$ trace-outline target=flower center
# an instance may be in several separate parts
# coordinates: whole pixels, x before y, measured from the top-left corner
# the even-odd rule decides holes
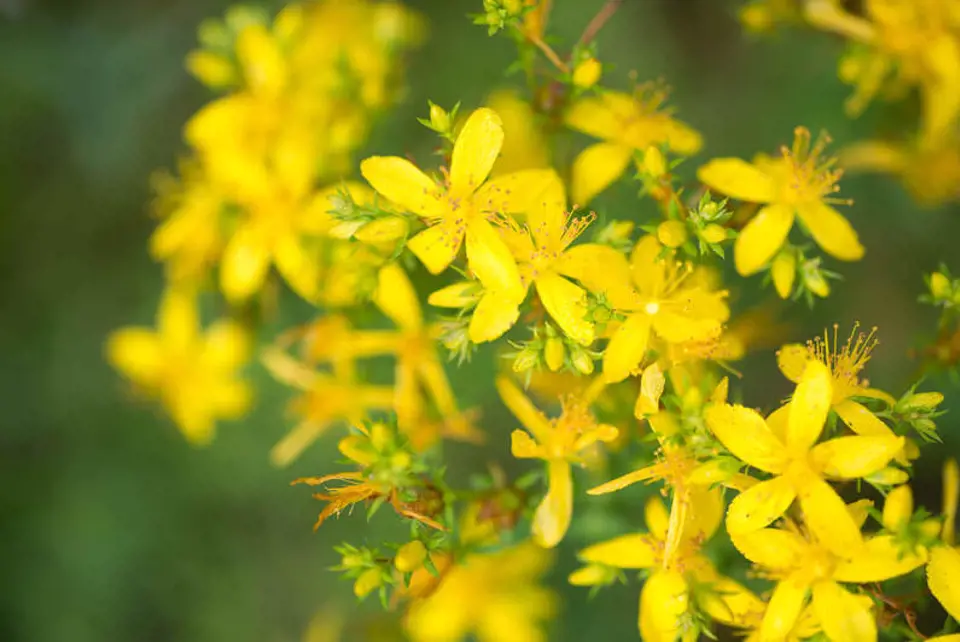
[[[783,147],[781,151],[786,173],[780,188],[782,200],[788,203],[807,203],[813,201],[819,201],[850,204],[848,201],[829,197],[840,190],[836,183],[842,175],[842,170],[834,169],[837,158],[822,155],[831,138],[822,132],[816,140],[812,141],[810,131],[800,126],[795,131],[795,136],[792,148]]]
[[[830,369],[834,385],[833,402],[837,403],[853,395],[869,384],[858,376],[870,359],[872,351],[878,342],[875,336],[877,327],[872,328],[869,333],[859,332],[859,323],[855,323],[847,340],[841,348],[838,337],[838,325],[834,323],[832,340],[826,330],[823,337],[818,337],[807,343],[807,350],[811,357],[821,362]]]

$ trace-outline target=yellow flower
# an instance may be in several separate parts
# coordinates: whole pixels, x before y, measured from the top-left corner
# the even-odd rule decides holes
[[[278,381],[302,391],[301,395],[292,402],[291,411],[302,418],[300,423],[275,445],[270,454],[271,461],[278,466],[287,466],[335,423],[343,422],[353,426],[361,426],[371,410],[391,410],[394,403],[394,391],[391,386],[368,384],[358,381],[354,361],[348,357],[334,361],[329,372],[318,371],[278,350],[264,352],[263,359],[264,365]]]
[[[953,3],[940,0],[868,0],[864,5],[864,17],[856,16],[844,10],[839,3],[811,2],[806,4],[806,17],[813,25],[841,34],[859,45],[840,63],[839,78],[855,87],[855,92],[846,103],[847,112],[854,117],[862,112],[873,98],[887,87],[899,88],[917,86],[920,91],[922,115],[922,140],[933,141],[948,132],[960,112],[960,39],[958,35],[959,20]]]
[[[699,151],[702,141],[700,134],[685,124],[673,118],[670,111],[662,108],[666,98],[666,91],[661,87],[644,86],[634,95],[605,90],[601,95],[581,98],[571,106],[565,117],[566,124],[571,128],[604,141],[588,147],[575,159],[572,171],[572,198],[577,205],[583,206],[623,175],[635,151],[645,151],[649,146],[664,145],[677,154],[691,155]]]
[[[563,538],[571,522],[573,503],[573,484],[571,464],[583,464],[583,453],[599,441],[610,442],[618,436],[616,427],[598,423],[588,409],[593,399],[585,395],[581,398],[572,397],[562,401],[562,416],[549,421],[507,377],[498,377],[496,384],[503,402],[528,431],[514,430],[511,435],[511,453],[518,458],[539,458],[547,462],[548,490],[536,511],[532,527],[533,541],[544,547],[555,547]]]
[[[251,401],[251,390],[246,383],[236,378],[236,371],[246,361],[249,350],[247,336],[240,326],[230,321],[219,321],[201,333],[194,293],[171,287],[164,293],[158,313],[157,329],[134,327],[123,328],[112,333],[106,344],[107,357],[111,364],[135,385],[151,396],[158,398],[188,440],[196,444],[205,444],[213,439],[216,420],[221,418],[236,419],[245,413]]]
[[[828,639],[837,642],[875,642],[877,635],[875,616],[871,611],[872,600],[853,593],[840,584],[866,584],[880,582],[909,573],[924,563],[925,555],[901,551],[891,535],[880,535],[867,538],[859,548],[839,551],[831,543],[816,536],[809,522],[805,531],[788,522],[788,529],[767,528],[745,533],[731,532],[732,541],[738,550],[767,576],[777,581],[758,634],[757,640],[784,640],[794,630],[809,595],[813,612]],[[844,505],[845,517],[859,529],[859,519]]]
[[[830,196],[837,191],[836,184],[842,172],[833,168],[835,159],[821,159],[827,140],[823,134],[812,146],[809,130],[797,127],[792,150],[783,149],[781,158],[762,159],[752,164],[736,158],[723,158],[712,160],[698,170],[698,179],[710,188],[734,198],[765,205],[738,235],[734,249],[736,268],[741,275],[747,276],[760,270],[774,257],[786,240],[795,218],[799,218],[816,243],[832,256],[845,261],[860,260],[864,251],[853,228],[829,203],[841,202]]]
[[[577,87],[581,89],[587,89],[595,85],[599,80],[602,73],[602,65],[596,58],[590,57],[583,60],[577,64],[572,73],[572,83]]]
[[[606,293],[612,308],[627,316],[614,332],[604,353],[603,365],[604,375],[608,382],[617,382],[629,376],[642,362],[650,342],[651,334],[668,344],[702,340],[718,336],[729,313],[725,301],[726,291],[713,291],[698,281],[698,276],[690,264],[676,260],[671,253],[663,255],[664,249],[654,236],[649,235],[639,240],[633,251],[629,266],[622,256],[618,259],[611,257],[602,267],[606,282],[616,283],[617,287],[609,287]]]
[[[727,530],[731,535],[751,532],[767,526],[778,518],[798,499],[808,527],[824,546],[840,555],[850,555],[862,547],[860,528],[851,517],[843,501],[825,479],[848,480],[862,478],[880,470],[903,448],[904,438],[893,435],[874,435],[837,437],[817,444],[829,413],[833,387],[829,369],[818,361],[809,361],[788,407],[771,415],[766,422],[756,411],[737,405],[717,404],[707,408],[705,415],[707,425],[725,447],[740,460],[774,476],[740,493],[730,505],[726,520]]]
[[[556,603],[553,594],[535,582],[545,572],[550,560],[549,552],[529,544],[522,544],[499,552],[487,554],[473,554],[444,572],[436,589],[426,597],[412,602],[404,621],[404,627],[412,642],[458,642],[471,635],[479,642],[545,642],[546,636],[541,625],[555,613]]]
[[[783,374],[794,383],[799,383],[807,364],[813,360],[826,366],[830,373],[832,394],[829,407],[858,435],[894,436],[893,431],[870,410],[853,398],[858,397],[878,399],[891,406],[896,402],[889,394],[868,386],[868,382],[860,378],[860,374],[871,356],[872,351],[876,345],[875,328],[866,334],[858,332],[859,325],[854,326],[845,344],[841,347],[837,336],[838,326],[834,325],[833,338],[825,331],[823,337],[818,337],[804,345],[796,344],[784,345],[777,353],[778,366]]]
[[[433,274],[437,274],[445,270],[456,257],[465,239],[468,265],[484,286],[485,292],[473,314],[469,330],[471,340],[476,343],[492,340],[505,332],[517,319],[498,314],[523,300],[524,291],[516,263],[504,241],[489,220],[495,216],[528,211],[554,176],[551,170],[527,170],[486,181],[503,143],[503,130],[500,118],[492,109],[482,108],[472,113],[455,141],[447,187],[441,187],[409,161],[398,157],[371,157],[361,162],[361,172],[374,189],[393,203],[424,218],[429,226],[407,242],[407,246]]]
[[[901,143],[881,140],[868,140],[854,143],[841,150],[839,158],[840,164],[847,171],[877,172],[898,176],[914,199],[923,206],[934,207],[950,202],[955,202],[960,195],[957,186],[960,181],[960,142],[955,134],[949,133],[928,142],[910,141]]]
[[[528,102],[520,98],[513,90],[497,90],[488,97],[487,105],[501,117],[504,131],[504,139],[500,154],[491,171],[491,176],[497,176],[527,169],[541,169],[550,167],[550,149],[537,115]]]
[[[649,574],[641,590],[638,622],[642,641],[649,642],[693,641],[700,638],[693,619],[693,602],[701,600],[720,616],[718,620],[732,625],[744,618],[749,611],[763,607],[758,599],[745,598],[747,591],[728,578],[722,577],[700,550],[703,543],[711,537],[720,520],[714,521],[712,530],[684,537],[674,551],[670,552],[669,535],[674,518],[658,497],[647,500],[644,517],[649,532],[623,535],[585,548],[578,555],[579,560],[589,566],[571,575],[571,582],[578,584],[589,584],[591,579],[603,581],[605,574],[597,571],[608,568],[649,570]],[[705,494],[700,496],[707,504],[693,503],[693,512],[703,509],[712,511],[713,498]]]
[[[401,330],[396,334],[391,352],[397,356],[395,375],[395,408],[400,429],[411,439],[418,450],[432,445],[441,434],[475,441],[482,437],[459,409],[439,356],[431,327],[425,324],[417,296],[408,276],[396,262],[380,268],[377,287],[372,300]],[[440,416],[442,424],[438,426],[429,421],[423,403],[421,389],[426,392]]]
[[[941,535],[944,545],[933,548],[930,554],[930,560],[926,570],[928,585],[933,595],[943,606],[949,615],[955,619],[960,620],[960,548],[954,546],[954,531],[957,514],[958,495],[960,495],[960,471],[954,458],[945,462],[943,474],[944,481],[943,498],[943,522]]]

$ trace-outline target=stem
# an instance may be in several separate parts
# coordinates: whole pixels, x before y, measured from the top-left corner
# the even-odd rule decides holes
[[[526,34],[528,40],[540,49],[541,51],[554,66],[563,73],[569,73],[569,69],[568,65],[564,63],[552,48],[541,39],[538,35],[532,34]]]
[[[608,0],[605,4],[587,25],[579,39],[575,48],[578,49],[587,45],[592,41],[603,27],[616,12],[623,3],[624,0]]]

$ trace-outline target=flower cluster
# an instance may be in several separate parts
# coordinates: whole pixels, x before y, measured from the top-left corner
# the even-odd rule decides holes
[[[206,287],[254,326],[285,293],[272,286],[271,265],[294,295],[312,306],[308,316],[259,347],[259,363],[292,393],[289,430],[269,454],[275,466],[317,462],[319,438],[336,433],[343,461],[293,483],[311,486],[322,506],[315,526],[356,509],[403,525],[401,540],[341,544],[339,570],[360,599],[376,593],[413,642],[540,642],[559,601],[540,581],[560,543],[574,541],[582,565],[568,580],[596,591],[640,573],[637,625],[641,639],[653,642],[691,641],[727,631],[758,641],[920,639],[917,595],[933,595],[953,618],[960,616],[960,553],[953,545],[959,477],[953,460],[945,467],[942,515],[915,508],[909,484],[924,445],[937,441],[942,394],[911,386],[898,396],[871,386],[862,375],[877,343],[876,329],[842,338],[837,327],[806,343],[786,343],[767,310],[791,298],[827,297],[832,290],[820,251],[839,261],[858,261],[866,252],[836,196],[842,172],[826,151],[828,139],[797,127],[792,145],[751,160],[720,156],[697,164],[695,185],[684,184],[680,166],[702,148],[702,135],[674,115],[663,83],[636,83],[627,91],[606,88],[595,35],[621,3],[608,1],[564,56],[547,43],[547,0],[485,0],[475,21],[515,42],[527,92],[504,91],[464,113],[432,103],[421,123],[438,138],[438,163],[385,153],[353,161],[374,116],[397,99],[400,55],[423,31],[419,19],[394,1],[320,0],[286,8],[271,20],[246,8],[201,28],[202,48],[187,59],[191,72],[223,95],[199,111],[185,127],[190,151],[178,179],[164,178],[158,204],[163,219],[150,244],[170,280],[156,330],[121,329],[108,340],[108,357],[137,387],[158,398],[191,441],[209,442],[216,419],[239,417],[249,405],[250,387],[236,377],[251,343],[243,325],[230,320],[200,331],[196,293]],[[886,31],[910,22],[899,2],[866,3],[877,25],[863,25],[830,0],[808,1],[791,14],[855,35],[872,28],[862,66],[897,55],[896,81],[929,89],[918,51],[887,50]],[[778,346],[774,359],[793,390],[788,400],[757,409],[736,402],[753,388],[732,367],[746,352]],[[519,463],[448,475],[443,446],[453,439],[483,458],[479,443],[500,443]],[[617,183],[633,188],[651,216],[607,219],[583,208]],[[500,397],[512,431],[498,430],[491,407],[466,408],[456,379],[462,372]],[[929,277],[929,302],[944,309],[943,327],[955,332],[960,286],[944,270]],[[952,118],[943,88],[927,95],[926,123],[939,138]],[[738,309],[740,293],[764,272],[774,290],[760,309]],[[644,523],[615,514],[611,494],[634,504]],[[565,161],[556,140],[593,139]],[[747,14],[755,26],[778,13],[755,2]],[[860,103],[870,96],[866,77],[858,80]],[[587,511],[602,526],[582,529]],[[660,496],[640,491],[655,484]]]

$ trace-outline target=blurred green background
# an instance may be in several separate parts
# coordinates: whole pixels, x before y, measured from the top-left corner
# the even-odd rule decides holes
[[[331,521],[316,535],[310,530],[319,505],[287,483],[295,476],[331,471],[332,435],[289,470],[272,470],[266,452],[289,425],[281,412],[286,394],[252,366],[260,392],[256,410],[243,423],[223,425],[212,448],[191,449],[158,410],[131,401],[124,386],[102,359],[102,339],[118,325],[151,324],[162,275],[146,254],[150,172],[172,165],[183,148],[180,126],[209,96],[182,68],[201,18],[220,15],[229,3],[220,0],[54,1],[1,0],[0,5],[0,395],[2,403],[0,640],[32,642],[150,640],[257,642],[298,640],[314,612],[324,604],[352,605],[350,588],[324,569],[336,561],[330,546],[360,532],[362,517]],[[797,29],[761,41],[744,36],[734,18],[735,3],[712,0],[628,0],[599,37],[601,58],[614,64],[606,84],[625,88],[627,71],[670,81],[679,115],[706,134],[704,155],[751,155],[789,141],[796,124],[829,130],[839,145],[870,134],[877,116],[848,121],[840,108],[847,91],[834,76],[841,42]],[[954,209],[919,210],[896,183],[882,177],[849,177],[842,193],[857,200],[848,213],[869,251],[861,264],[839,266],[847,280],[811,313],[800,303],[785,310],[794,339],[807,338],[830,323],[880,325],[881,343],[869,370],[873,384],[902,391],[914,374],[907,350],[934,327],[935,314],[914,303],[923,286],[921,274],[955,255],[960,224]],[[512,45],[504,38],[489,39],[464,16],[480,9],[480,0],[410,1],[430,19],[430,39],[411,59],[409,98],[378,126],[367,152],[410,154],[427,161],[433,139],[413,118],[425,114],[426,100],[476,106],[491,89],[512,82],[502,72],[511,61]],[[587,604],[585,592],[563,586],[579,541],[574,537],[560,549],[560,565],[552,578],[567,604],[549,639],[572,642],[602,631],[607,642],[636,639],[636,585],[611,589]],[[769,351],[746,360],[746,402],[769,407],[789,391]],[[489,388],[473,388],[458,376],[459,392],[488,415],[493,453],[503,456],[512,422]],[[939,502],[939,459],[960,446],[953,413],[940,422],[945,441],[917,472],[922,503],[935,510]],[[602,0],[555,0],[552,31],[567,45],[575,39]],[[638,205],[626,188],[613,190],[593,203],[595,210],[622,218],[653,216],[650,203]],[[624,523],[639,528],[639,506],[633,506]],[[490,353],[481,354],[479,368],[492,369]],[[950,388],[946,380],[931,379],[926,387]],[[481,470],[483,461],[474,454],[468,465]],[[355,631],[344,639],[366,639]]]

